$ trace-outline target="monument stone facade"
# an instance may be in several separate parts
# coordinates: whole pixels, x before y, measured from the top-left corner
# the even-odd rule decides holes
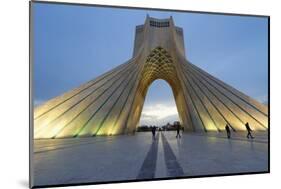
[[[229,124],[233,131],[245,131],[245,122],[248,122],[253,130],[260,130],[264,131],[268,129],[268,107],[232,87],[189,62],[186,56],[185,51],[183,29],[174,25],[172,17],[165,19],[158,19],[147,16],[144,24],[136,26],[134,48],[133,55],[131,59],[115,68],[88,82],[78,87],[48,101],[40,106],[36,107],[34,113],[34,139],[51,138],[86,137],[100,135],[110,135],[127,134],[135,132],[140,118],[144,102],[148,89],[152,82],[158,79],[162,79],[166,81],[172,89],[180,119],[181,124],[184,128],[184,132],[207,132],[212,131],[219,132],[225,130],[225,125]]]

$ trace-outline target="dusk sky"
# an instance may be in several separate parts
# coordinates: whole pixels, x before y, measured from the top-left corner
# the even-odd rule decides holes
[[[183,28],[186,55],[189,61],[230,85],[261,102],[266,102],[268,97],[268,37],[267,18],[258,17],[233,16],[180,12],[170,12],[94,7],[51,4],[34,3],[34,12],[33,16],[34,22],[34,105],[41,104],[48,100],[76,87],[123,63],[132,57],[135,31],[135,26],[144,23],[146,14],[158,18],[167,18],[172,16],[176,25]],[[156,80],[149,89],[145,102],[140,124],[155,124],[160,125],[177,120],[178,116],[171,88],[164,80]]]

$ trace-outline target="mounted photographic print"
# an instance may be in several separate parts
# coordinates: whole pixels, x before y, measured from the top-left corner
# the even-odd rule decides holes
[[[30,104],[30,187],[47,187],[172,179],[262,173],[269,173],[269,16],[201,12],[94,5],[41,2],[31,1],[30,6]]]

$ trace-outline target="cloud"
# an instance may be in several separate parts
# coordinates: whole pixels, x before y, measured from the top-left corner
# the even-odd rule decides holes
[[[158,103],[156,104],[145,105],[143,109],[141,117],[140,122],[141,125],[145,124],[146,125],[163,125],[167,123],[168,122],[172,122],[178,120],[179,120],[178,115],[177,109],[175,105],[171,104]]]
[[[140,116],[142,116],[142,120],[146,120],[157,119],[157,116],[153,115],[149,115],[145,113],[144,113]]]

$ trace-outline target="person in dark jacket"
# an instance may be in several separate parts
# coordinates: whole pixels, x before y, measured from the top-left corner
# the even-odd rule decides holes
[[[176,127],[177,133],[176,138],[179,138],[177,137],[181,138],[180,131],[180,123],[179,125],[178,122]]]
[[[153,139],[155,140],[156,139],[155,135],[156,131],[156,127],[154,126],[152,126],[152,131]]]
[[[252,140],[254,138],[251,133],[252,131],[252,129],[250,127],[248,121],[245,125],[246,128],[248,133],[247,134],[247,138],[251,137]]]
[[[228,124],[226,124],[225,129],[227,134],[227,138],[230,138],[231,136],[230,128]]]

